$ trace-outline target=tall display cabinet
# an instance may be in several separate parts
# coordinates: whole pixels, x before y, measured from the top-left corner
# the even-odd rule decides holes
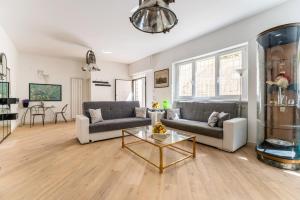
[[[7,61],[5,53],[1,53],[0,56],[0,143],[4,141],[11,133],[11,120],[16,120],[18,115],[17,113],[13,112],[11,112],[11,104],[15,104],[19,102],[17,98],[11,98],[10,95],[10,89],[11,85],[10,80],[10,70],[7,66]]]
[[[258,45],[258,109],[257,118],[258,126],[257,147],[256,147],[258,159],[266,163],[276,167],[294,170],[300,169],[300,89],[299,85],[300,81],[300,67],[299,62],[300,54],[299,50],[300,28],[300,23],[294,23],[292,24],[287,24],[272,28],[260,34],[257,39]]]

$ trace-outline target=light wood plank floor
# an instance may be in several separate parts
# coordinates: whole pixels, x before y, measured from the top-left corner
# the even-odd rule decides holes
[[[4,142],[0,146],[0,200],[35,199],[73,199],[95,199],[104,200],[108,199],[119,200],[127,199],[132,200],[146,200],[159,199],[163,200],[216,199],[251,199],[255,200],[264,199],[272,200],[277,199],[300,199],[300,173],[276,169],[259,162],[256,158],[253,145],[245,147],[235,153],[228,153],[203,145],[197,145],[197,158],[193,160],[187,160],[168,169],[161,175],[158,170],[126,150],[121,149],[121,142],[120,138],[84,145],[80,145],[75,138],[74,129],[74,123],[62,124],[19,128]],[[136,147],[150,158],[156,158],[158,152],[148,145],[142,146]],[[173,155],[168,153],[167,160],[171,160]],[[191,143],[187,142],[184,146],[191,147]]]

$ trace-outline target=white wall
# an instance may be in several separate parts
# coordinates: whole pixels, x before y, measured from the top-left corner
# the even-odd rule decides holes
[[[129,65],[125,64],[110,62],[105,62],[97,61],[97,63],[100,67],[101,71],[97,72],[92,72],[91,75],[91,82],[94,81],[108,81],[111,85],[111,87],[97,86],[94,85],[96,84],[91,83],[91,100],[94,101],[114,101],[115,99],[115,79],[122,79],[131,80],[128,74],[128,66]]]
[[[71,97],[71,78],[78,78],[89,79],[89,72],[84,72],[80,69],[83,65],[83,62],[74,60],[43,56],[34,55],[30,54],[20,53],[19,57],[19,61],[20,67],[18,68],[17,81],[18,86],[17,89],[17,95],[20,99],[20,100],[29,98],[29,83],[39,83],[58,84],[62,85],[62,102],[45,102],[46,105],[54,105],[57,109],[61,109],[64,104],[69,104],[67,112],[67,118],[70,119]],[[37,71],[39,70],[43,70],[45,74],[49,74],[49,78],[46,80],[41,77],[39,77]],[[53,120],[53,116],[50,110],[46,117],[46,121],[50,121]],[[20,109],[20,118],[23,113],[21,112],[25,110]]]
[[[17,85],[17,77],[18,57],[18,52],[15,46],[9,37],[1,26],[0,27],[0,53],[5,53],[7,58],[7,65],[11,70],[10,74],[11,72],[10,79],[11,79],[10,86],[10,96],[13,97],[17,97],[16,89]],[[17,110],[17,105],[12,105],[11,110],[12,112],[16,112]],[[17,124],[16,121],[12,121],[12,131],[16,128]]]
[[[157,70],[169,67],[171,71],[172,63],[181,60],[201,55],[239,44],[248,42],[248,68],[249,66],[248,75],[248,122],[249,142],[256,143],[256,80],[256,67],[256,37],[260,32],[278,25],[295,22],[300,22],[300,11],[299,13],[300,4],[300,0],[291,0],[286,3],[265,12],[231,25],[219,30],[203,36],[173,48],[138,61],[130,65],[129,70],[129,74],[134,74],[151,69]],[[172,98],[172,91],[170,86],[169,88],[159,89],[154,89],[154,97],[161,101],[165,98],[170,99]]]

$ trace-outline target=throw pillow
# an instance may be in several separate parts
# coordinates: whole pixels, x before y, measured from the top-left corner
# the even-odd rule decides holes
[[[180,109],[168,109],[167,112],[167,119],[170,120],[176,120],[180,119]]]
[[[89,109],[89,113],[91,117],[91,123],[93,124],[98,122],[102,122],[103,120],[101,109]]]
[[[215,127],[216,126],[218,121],[218,117],[219,113],[214,111],[210,116],[208,119],[208,126],[213,127]]]
[[[230,119],[230,114],[228,113],[222,112],[220,113],[219,113],[218,117],[218,121],[217,126],[221,128],[223,128],[223,122]]]
[[[137,118],[146,118],[147,112],[147,108],[143,107],[139,108],[141,107],[136,107],[135,109],[135,113]]]

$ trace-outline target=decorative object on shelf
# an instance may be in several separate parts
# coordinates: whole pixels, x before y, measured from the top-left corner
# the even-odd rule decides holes
[[[93,81],[91,82],[95,84],[95,86],[102,86],[111,87],[111,84],[107,81]]]
[[[175,0],[139,0],[139,5],[133,13],[131,18],[130,16],[130,21],[136,29],[140,30],[140,31],[153,34],[156,33],[166,33],[170,31],[178,22],[178,20],[176,14],[170,9],[169,4],[175,2]]]
[[[172,106],[170,106],[170,102],[167,100],[163,100],[163,107],[164,109],[168,109]]]
[[[30,100],[29,102],[29,99],[23,99],[22,102],[22,104],[24,108],[28,108]]]
[[[61,85],[53,84],[45,84],[33,83],[29,83],[29,100],[32,101],[62,101],[62,87]]]
[[[287,96],[285,95],[286,93],[286,91],[289,86],[289,79],[290,79],[287,75],[286,77],[286,72],[282,69],[281,68],[282,72],[281,70],[277,76],[276,76],[274,81],[266,81],[267,84],[271,86],[277,86],[278,92],[277,101],[279,105],[283,105],[286,104]],[[280,65],[280,69],[282,66],[283,65]]]
[[[236,72],[239,74],[240,78],[240,88],[239,103],[238,116],[241,117],[242,107],[242,99],[243,83],[243,76],[247,69],[248,68],[239,68],[241,69],[236,69]]]
[[[300,118],[299,99],[299,70],[300,72],[299,57],[300,23],[292,23],[279,26],[268,30],[260,34],[257,39],[258,45],[258,84],[257,86],[258,90],[257,135],[257,143],[256,150],[258,159],[270,165],[280,168],[292,170],[300,170],[300,141],[299,122]]]
[[[86,54],[86,63],[87,65],[83,67],[82,68],[83,71],[93,72],[94,71],[101,71],[101,69],[97,66],[96,61],[96,57],[93,51],[92,50],[88,50]]]
[[[154,74],[154,87],[157,88],[162,88],[169,87],[169,69],[165,69],[163,70],[155,71]]]
[[[159,109],[160,107],[160,106],[159,102],[155,101],[153,101],[152,104],[152,108],[155,109]]]

